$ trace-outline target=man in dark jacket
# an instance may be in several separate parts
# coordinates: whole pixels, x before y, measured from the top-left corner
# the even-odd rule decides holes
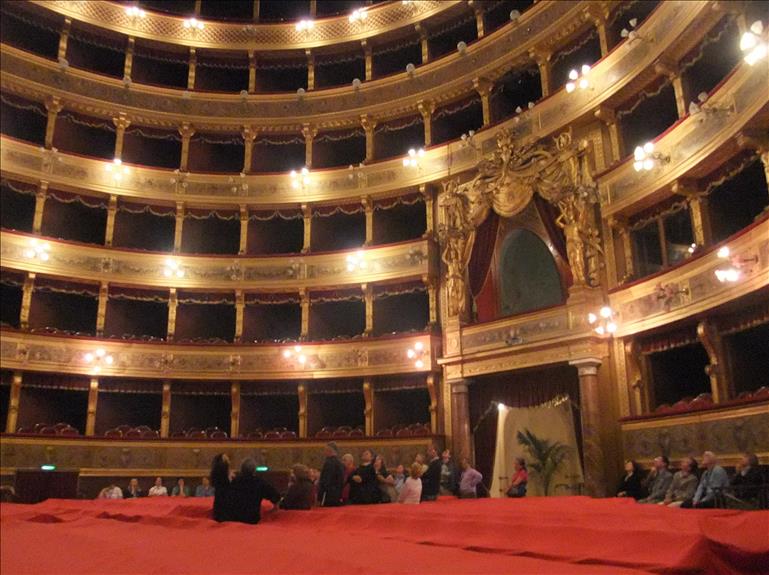
[[[421,478],[422,484],[421,501],[436,501],[440,489],[440,485],[442,465],[442,460],[438,456],[436,448],[432,445],[427,449],[428,468]]]
[[[344,467],[338,457],[338,446],[333,442],[329,442],[325,447],[324,453],[326,458],[322,469],[318,483],[318,503],[322,506],[328,507],[341,505],[342,490],[344,485]]]
[[[280,499],[279,493],[269,484],[256,475],[256,463],[252,458],[248,458],[242,462],[240,473],[232,481],[230,485],[230,495],[232,503],[232,515],[231,520],[251,524],[257,524],[260,520],[261,503],[264,498],[269,500],[276,505]]]
[[[751,500],[758,499],[760,489],[762,482],[761,472],[757,456],[752,453],[745,453],[736,466],[736,475],[731,479],[731,484],[735,497],[744,500]]]

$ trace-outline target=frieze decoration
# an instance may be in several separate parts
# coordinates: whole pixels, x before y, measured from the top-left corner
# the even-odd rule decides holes
[[[497,147],[491,155],[478,163],[476,176],[466,184],[454,179],[445,182],[438,203],[442,218],[438,233],[442,248],[441,257],[447,268],[448,311],[451,316],[464,316],[467,309],[467,269],[475,238],[475,230],[488,216],[491,210],[504,218],[512,217],[526,208],[535,193],[558,208],[560,213],[556,222],[565,231],[567,254],[575,287],[597,287],[599,280],[599,271],[603,264],[601,242],[595,215],[595,206],[599,201],[597,187],[591,177],[587,161],[586,142],[573,143],[570,134],[563,133],[550,142],[546,141],[524,144],[516,143],[514,132],[504,129],[497,133]]]
[[[748,406],[710,410],[706,412],[634,421],[622,422],[622,436],[624,457],[647,461],[663,453],[672,459],[678,459],[692,455],[699,456],[705,450],[712,450],[723,459],[735,459],[745,452],[753,452],[762,457],[769,456],[769,410],[766,403]]]
[[[88,375],[92,375],[92,366],[85,361],[84,356],[99,346],[114,358],[113,364],[101,367],[100,376],[146,377],[176,379],[224,380],[222,385],[228,385],[230,380],[268,379],[273,380],[294,380],[352,376],[422,373],[431,369],[435,360],[434,340],[430,335],[416,333],[396,337],[355,339],[323,343],[303,343],[303,352],[307,361],[302,365],[294,358],[287,358],[283,355],[286,345],[275,344],[245,345],[178,345],[162,343],[144,343],[3,331],[0,343],[0,358],[5,369],[11,369]],[[423,369],[417,369],[406,353],[417,342],[421,342],[430,361]]]
[[[179,288],[204,286],[208,289],[256,289],[287,292],[330,286],[352,286],[386,280],[420,278],[431,274],[431,243],[425,239],[395,245],[364,249],[367,270],[348,271],[346,259],[347,253],[269,257],[214,257],[173,255],[174,260],[184,272],[184,278],[166,277],[164,272],[169,255],[76,244],[50,239],[45,239],[50,248],[48,260],[44,262],[23,256],[34,236],[3,230],[0,234],[0,261],[5,268],[44,273],[49,275],[103,282]]]

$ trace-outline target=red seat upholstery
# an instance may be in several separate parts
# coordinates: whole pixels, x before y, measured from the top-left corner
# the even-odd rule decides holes
[[[125,424],[115,427],[119,430],[124,434],[127,433],[132,427],[132,426]]]
[[[157,430],[147,429],[141,431],[141,438],[146,439],[159,438],[159,433]]]
[[[186,437],[189,439],[207,439],[207,436],[204,430],[195,430],[197,431],[187,432]]]
[[[380,429],[376,434],[377,437],[393,437],[393,432],[391,429],[387,428],[385,429]]]
[[[132,429],[125,433],[123,437],[133,439],[137,439],[142,437],[142,431],[137,429]]]
[[[281,432],[280,437],[282,439],[296,439],[297,437],[296,433],[293,431],[285,431]]]
[[[75,436],[80,435],[79,431],[76,428],[72,427],[68,427],[61,429],[58,433],[59,435],[66,436]]]
[[[264,434],[260,431],[262,430],[257,430],[252,432],[247,435],[247,439],[258,440],[264,439]]]
[[[39,429],[38,433],[42,435],[57,435],[57,431],[55,427],[53,426],[46,426]]]
[[[398,430],[395,435],[397,437],[408,437],[412,436],[412,433],[410,429],[406,428],[401,428],[403,429]]]
[[[228,438],[228,434],[222,430],[216,429],[216,430],[210,433],[208,437],[212,439],[220,440]]]
[[[346,430],[340,428],[335,431],[332,435],[333,438],[345,438],[350,436],[350,430]]]
[[[315,438],[320,439],[328,439],[332,437],[332,433],[324,428],[319,431],[315,434]]]
[[[763,386],[753,392],[753,398],[756,399],[762,399],[769,398],[769,386]]]
[[[277,431],[273,430],[269,431],[264,434],[264,439],[267,440],[276,440],[281,438],[281,433]]]
[[[359,429],[354,429],[349,433],[349,437],[352,438],[361,438],[365,436],[365,434],[363,430]]]
[[[104,433],[104,437],[111,438],[121,438],[123,437],[123,433],[121,430],[117,429],[109,429]]]

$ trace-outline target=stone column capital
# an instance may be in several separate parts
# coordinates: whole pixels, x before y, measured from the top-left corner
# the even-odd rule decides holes
[[[602,364],[602,360],[599,358],[582,358],[584,359],[571,360],[569,364],[577,367],[579,376],[597,375],[598,369]]]

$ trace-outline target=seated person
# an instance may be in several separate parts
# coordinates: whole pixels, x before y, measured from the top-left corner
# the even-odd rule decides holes
[[[129,484],[127,488],[123,490],[123,498],[127,499],[132,498],[136,498],[143,497],[144,495],[143,491],[140,489],[138,479],[133,477],[129,482]]]
[[[389,474],[384,464],[383,458],[381,455],[377,455],[373,464],[378,484],[381,494],[381,503],[387,503],[394,502],[398,499],[398,495],[395,490],[394,485],[395,481],[391,474]]]
[[[762,483],[762,479],[757,456],[752,453],[745,453],[737,464],[735,469],[736,473],[731,482],[733,490],[734,496],[742,500],[753,500],[758,499],[760,487]]]
[[[121,489],[113,483],[106,487],[101,490],[97,498],[100,499],[123,499],[123,493]]]
[[[156,477],[153,487],[151,487],[148,493],[148,497],[163,496],[168,496],[167,488],[163,484],[161,477]]]
[[[706,450],[703,454],[703,464],[706,468],[701,477],[696,491],[694,497],[690,500],[683,503],[681,507],[688,508],[711,508],[716,506],[716,498],[719,492],[720,492],[729,485],[728,475],[724,469],[720,466],[714,453]]]
[[[663,501],[673,479],[673,475],[669,470],[669,460],[665,455],[654,458],[654,468],[647,481],[648,491],[648,496],[639,500],[639,503],[659,503]]]
[[[230,495],[232,504],[230,520],[251,524],[257,524],[261,517],[261,503],[263,499],[267,499],[277,506],[281,496],[275,489],[256,474],[256,463],[253,458],[248,458],[243,461],[239,474],[230,482]]]
[[[201,484],[196,487],[195,493],[195,497],[211,497],[215,495],[215,490],[213,486],[212,487],[208,477],[201,477]]]
[[[694,458],[690,457],[685,459],[681,462],[681,469],[674,474],[672,482],[666,493],[664,500],[658,504],[673,507],[680,507],[684,501],[692,499],[697,488],[698,480],[696,473],[698,467],[697,462]]]
[[[354,504],[366,504],[379,503],[381,500],[381,493],[375,471],[373,465],[373,455],[372,451],[367,449],[362,452],[361,457],[361,463],[355,471],[350,477],[348,481],[350,485],[350,502]]]
[[[215,456],[212,462],[212,466],[210,474],[210,482],[214,490],[213,516],[215,520],[219,522],[231,520],[232,516],[231,477],[230,461],[228,456],[222,453]]]
[[[410,476],[406,479],[398,497],[398,503],[407,504],[419,504],[421,499],[422,483],[420,478],[422,474],[423,465],[416,460],[410,467]]]
[[[523,458],[517,457],[514,461],[514,467],[515,471],[510,484],[506,492],[506,496],[515,498],[525,497],[527,491],[528,473],[526,463]]]
[[[637,500],[643,498],[642,471],[640,466],[635,460],[625,460],[625,473],[617,489],[617,497],[631,497]]]
[[[483,478],[482,474],[470,466],[469,462],[467,458],[463,458],[460,463],[461,474],[458,489],[458,497],[463,498],[477,498],[477,487]]]
[[[311,509],[315,503],[315,487],[310,479],[309,470],[305,465],[299,464],[295,464],[292,468],[291,476],[287,493],[281,502],[280,507],[284,509],[305,510]]]
[[[188,486],[186,486],[184,478],[177,478],[177,482],[172,491],[171,496],[174,497],[190,497],[190,490]]]
[[[399,494],[405,482],[406,478],[404,466],[400,464],[395,468],[395,472],[392,474],[394,482],[393,486],[398,494]]]

